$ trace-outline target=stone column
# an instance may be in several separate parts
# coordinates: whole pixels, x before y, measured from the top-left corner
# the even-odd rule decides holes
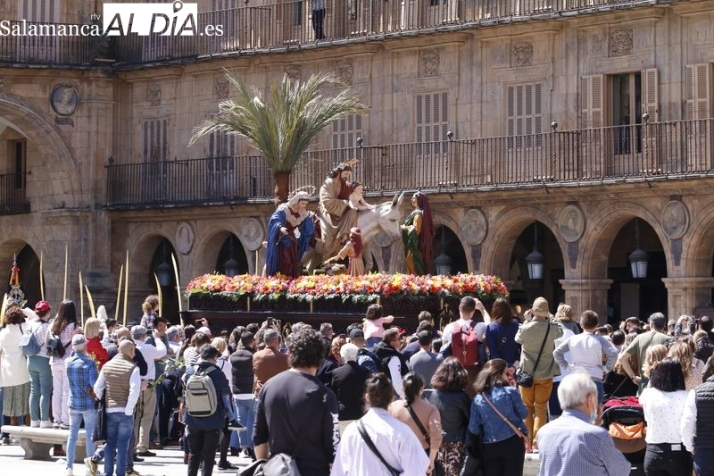
[[[596,311],[600,319],[600,324],[603,325],[607,323],[607,293],[613,281],[610,279],[563,279],[559,281],[565,293],[565,302],[571,306],[577,316],[585,310],[591,310]],[[557,303],[552,304],[554,313]]]
[[[682,314],[694,314],[694,309],[699,306],[703,306],[711,301],[711,290],[714,285],[714,277],[678,277],[674,278],[661,278],[668,291],[668,319],[675,319]]]

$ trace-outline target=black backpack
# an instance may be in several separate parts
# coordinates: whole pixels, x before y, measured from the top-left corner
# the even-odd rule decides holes
[[[381,359],[380,359],[372,352],[368,350],[363,348],[364,349],[359,349],[357,354],[358,362],[359,364],[360,357],[366,356],[369,360],[359,365],[369,370],[372,374],[377,373],[384,373],[389,376],[389,369],[387,364],[390,357],[388,358],[386,363]]]
[[[67,347],[71,344],[71,341],[65,345],[62,344],[60,337],[52,333],[48,333],[47,337],[46,346],[48,355],[52,357],[59,358],[63,358],[65,355]]]

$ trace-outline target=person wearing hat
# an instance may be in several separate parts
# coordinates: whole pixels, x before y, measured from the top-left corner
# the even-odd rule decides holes
[[[31,427],[52,428],[50,409],[50,403],[52,396],[53,385],[52,378],[52,370],[50,364],[50,357],[47,352],[47,346],[43,345],[48,331],[51,307],[47,301],[42,300],[37,302],[34,309],[37,318],[30,321],[29,326],[34,338],[40,345],[40,350],[37,354],[28,356],[27,363],[31,385],[29,403],[29,408],[31,420]]]
[[[541,296],[535,299],[531,309],[525,312],[526,321],[520,327],[515,337],[515,341],[521,345],[521,354],[519,371],[527,373],[533,376],[533,385],[529,388],[519,387],[521,397],[528,410],[526,421],[528,432],[527,437],[531,440],[532,448],[536,451],[536,438],[539,428],[547,423],[547,406],[553,386],[553,377],[559,374],[560,370],[553,356],[555,345],[555,340],[562,336],[563,330],[558,324],[550,321],[550,314],[547,300]]]
[[[69,384],[69,402],[70,426],[66,452],[66,476],[72,476],[76,442],[82,420],[86,431],[86,448],[87,454],[93,454],[95,450],[95,445],[93,441],[93,435],[96,424],[97,415],[94,404],[94,397],[92,389],[98,378],[98,372],[96,362],[86,353],[87,343],[85,336],[77,333],[71,340],[72,354],[65,362],[65,369]]]
[[[314,224],[308,217],[306,207],[309,202],[309,194],[303,191],[299,191],[291,196],[287,203],[280,204],[270,218],[268,224],[267,248],[266,257],[266,275],[271,276],[279,273],[285,276],[296,277],[300,275],[300,259],[307,250],[314,235]]]
[[[361,238],[361,229],[354,227],[350,229],[349,239],[337,255],[325,261],[325,264],[333,263],[349,257],[348,272],[349,276],[360,276],[365,274],[364,263],[362,257],[363,246]]]
[[[154,340],[156,347],[146,342],[147,338],[148,329],[142,325],[132,326],[131,331],[136,347],[141,353],[148,364],[146,376],[142,377],[142,390],[138,405],[139,411],[134,422],[134,430],[137,436],[136,454],[139,456],[150,457],[157,455],[149,450],[150,432],[151,427],[157,407],[157,396],[153,385],[157,376],[154,362],[166,356],[167,350],[162,340],[158,338]]]

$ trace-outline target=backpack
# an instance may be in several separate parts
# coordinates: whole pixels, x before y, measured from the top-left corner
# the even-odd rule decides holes
[[[465,367],[471,367],[479,363],[479,340],[478,333],[475,328],[476,324],[472,321],[470,326],[459,326],[458,322],[452,323],[451,347],[451,356],[457,359]]]
[[[63,358],[65,355],[67,347],[71,344],[71,341],[64,345],[62,343],[60,337],[52,333],[48,333],[46,344],[47,352],[49,356],[56,358]]]
[[[187,378],[185,389],[185,402],[188,414],[194,417],[201,418],[210,417],[217,411],[218,403],[215,386],[209,374],[218,369],[214,365],[206,369],[197,366],[195,372]]]
[[[19,347],[24,355],[27,357],[36,355],[40,352],[41,348],[40,344],[37,341],[31,328],[25,333],[24,331],[19,343]],[[20,324],[20,328],[22,332],[22,327]]]
[[[372,352],[365,349],[359,349],[357,355],[357,361],[360,366],[369,370],[371,374],[379,373],[380,372],[389,375],[389,370],[387,365]],[[360,359],[360,357],[366,357],[366,359]]]

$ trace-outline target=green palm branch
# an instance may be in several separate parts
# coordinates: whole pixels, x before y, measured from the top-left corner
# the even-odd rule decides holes
[[[226,70],[226,77],[236,90],[236,97],[220,102],[217,113],[194,129],[189,145],[193,144],[203,136],[217,132],[221,132],[245,137],[266,160],[275,175],[276,193],[281,202],[287,200],[289,175],[317,135],[334,121],[350,114],[362,114],[368,111],[350,88],[344,88],[337,95],[330,97],[324,96],[321,91],[327,85],[340,83],[336,76],[329,74],[313,75],[305,81],[291,81],[285,74],[280,83],[270,83],[270,101],[264,101],[260,91],[255,87],[247,85],[235,74]]]

